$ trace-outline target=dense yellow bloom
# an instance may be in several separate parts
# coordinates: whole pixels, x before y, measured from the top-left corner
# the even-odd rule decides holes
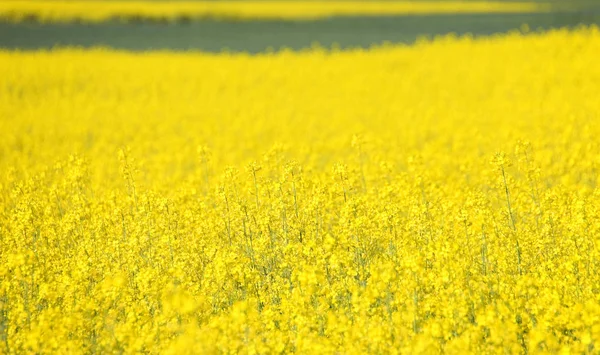
[[[429,43],[338,52],[319,49],[258,55],[150,52],[136,54],[98,49],[0,53],[0,348],[2,353],[217,353],[526,353],[596,353],[600,342],[600,188],[600,68],[597,64],[600,32],[596,27],[523,35],[518,33],[481,39],[445,37]]]
[[[548,4],[533,2],[467,1],[303,1],[179,1],[116,1],[108,0],[90,1],[82,0],[76,1],[42,0],[0,1],[0,17],[14,21],[22,21],[33,17],[41,21],[56,22],[79,20],[98,22],[115,18],[127,20],[139,19],[166,20],[201,18],[262,19],[301,19],[308,20],[336,16],[383,15],[450,13],[520,13],[546,11],[552,7]]]

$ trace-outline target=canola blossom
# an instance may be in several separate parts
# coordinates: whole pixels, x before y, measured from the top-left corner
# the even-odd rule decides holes
[[[465,1],[352,1],[345,0],[337,1],[276,1],[262,0],[240,1],[127,1],[101,0],[94,1],[78,0],[72,1],[50,0],[0,1],[0,18],[10,21],[19,22],[33,19],[43,22],[68,22],[73,21],[100,22],[115,19],[130,21],[150,20],[159,21],[191,20],[201,18],[233,19],[246,20],[257,19],[267,20],[280,19],[311,20],[337,16],[371,16],[421,14],[495,13],[524,13],[548,11],[553,7],[549,4],[537,2]]]
[[[243,353],[348,353],[598,353],[600,343],[600,103],[599,28],[591,27],[542,33],[514,33],[478,39],[450,36],[409,46],[386,45],[370,49],[285,51],[260,55],[151,52],[130,53],[107,50],[0,51],[0,353]]]

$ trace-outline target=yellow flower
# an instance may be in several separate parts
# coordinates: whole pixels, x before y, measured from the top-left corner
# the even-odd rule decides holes
[[[103,49],[58,49],[50,51],[0,51],[0,171],[0,229],[0,353],[344,353],[445,353],[458,354],[591,352],[600,340],[600,309],[597,295],[600,221],[598,159],[600,66],[596,65],[600,31],[595,27],[474,39],[452,36],[405,46],[330,52],[323,48],[258,55],[150,52],[133,54]]]

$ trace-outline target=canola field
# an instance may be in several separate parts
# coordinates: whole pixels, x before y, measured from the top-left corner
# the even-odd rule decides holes
[[[494,1],[448,0],[426,1],[394,1],[384,0],[366,1],[344,0],[320,1],[309,0],[287,1],[258,0],[242,1],[237,0],[201,1],[188,0],[178,1],[161,1],[75,0],[26,0],[12,1],[0,2],[0,19],[16,22],[32,20],[43,22],[89,22],[96,23],[110,20],[135,21],[168,21],[172,22],[210,18],[232,20],[301,20],[305,21],[326,18],[334,16],[370,16],[452,14],[485,13],[522,13],[545,12],[557,7],[553,3],[524,1],[518,2]]]
[[[600,346],[600,66],[596,65],[600,38],[598,26],[542,33],[518,32],[478,39],[449,36],[411,46],[386,45],[366,50],[339,51],[319,48],[254,55],[155,52],[131,53],[99,48],[0,52],[0,353],[301,354],[423,353],[474,354],[598,353]]]

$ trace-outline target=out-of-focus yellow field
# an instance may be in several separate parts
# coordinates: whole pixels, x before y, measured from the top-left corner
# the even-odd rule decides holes
[[[551,353],[562,351],[597,353],[600,345],[600,139],[600,68],[597,64],[600,30],[595,27],[523,35],[519,33],[480,39],[448,37],[410,47],[392,46],[345,52],[314,50],[259,55],[225,54],[122,53],[99,49],[0,53],[0,348],[2,353],[368,353]]]
[[[454,1],[443,0],[433,1],[356,1],[352,0],[318,1],[311,0],[289,1],[254,0],[248,1],[156,1],[74,0],[21,0],[0,2],[0,18],[18,22],[33,18],[45,22],[67,22],[71,21],[100,22],[113,19],[132,20],[170,20],[202,18],[251,19],[282,19],[311,20],[335,16],[350,16],[428,14],[493,13],[519,13],[548,11],[553,7],[549,4],[537,2],[469,1],[462,0]]]

